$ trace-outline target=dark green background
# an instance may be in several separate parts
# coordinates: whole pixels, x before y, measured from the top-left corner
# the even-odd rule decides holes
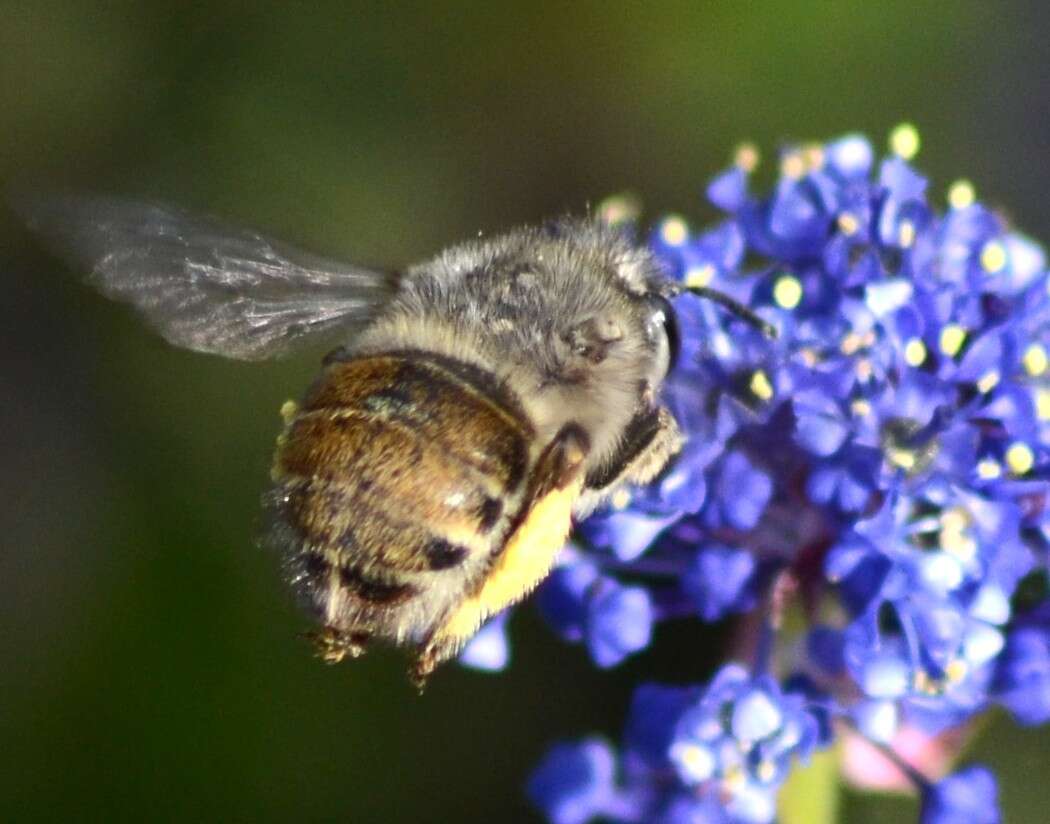
[[[574,4],[383,6],[351,4],[0,2],[0,180],[156,197],[258,226],[319,251],[396,265],[428,255],[452,240],[572,209],[628,188],[642,196],[651,215],[671,210],[710,220],[697,194],[740,139],[753,138],[770,154],[779,141],[865,130],[879,142],[903,118],[919,124],[925,143],[918,163],[932,175],[937,196],[962,174],[1036,237],[1050,238],[1047,13],[1041,4],[968,2]],[[721,635],[692,623],[660,630],[656,650],[609,674],[593,670],[581,650],[556,641],[526,608],[514,619],[514,666],[495,678],[447,667],[420,700],[403,681],[404,658],[384,652],[336,669],[318,665],[295,634],[307,624],[290,602],[273,559],[252,546],[279,405],[313,378],[320,351],[277,364],[247,365],[172,350],[70,276],[2,214],[2,422],[0,445],[0,821],[186,821],[505,822],[534,820],[520,794],[523,778],[551,739],[599,730],[617,734],[632,684],[645,677],[701,678],[718,656]],[[1010,822],[1043,822],[1048,737],[997,721],[976,748],[1001,769]],[[843,821],[877,821],[915,805],[850,796]]]

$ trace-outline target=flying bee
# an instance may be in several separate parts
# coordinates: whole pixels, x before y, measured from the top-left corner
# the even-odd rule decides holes
[[[415,648],[411,677],[420,686],[436,665],[454,656],[488,616],[525,597],[547,574],[572,525],[619,488],[653,480],[680,448],[683,439],[671,413],[659,403],[660,386],[673,361],[677,334],[669,299],[682,289],[664,276],[650,252],[595,218],[563,219],[457,245],[398,273],[324,260],[264,237],[166,207],[119,199],[60,196],[23,199],[19,205],[30,223],[68,259],[91,270],[90,281],[106,296],[132,304],[155,330],[175,346],[247,361],[272,357],[331,336],[339,339],[301,403],[287,402],[272,468],[272,487],[264,497],[267,544],[279,550],[290,583],[321,624],[313,635],[320,655],[330,662],[361,655],[373,640]],[[698,289],[756,325],[761,321],[724,296]]]

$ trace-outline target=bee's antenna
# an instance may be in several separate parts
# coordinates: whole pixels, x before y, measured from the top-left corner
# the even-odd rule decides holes
[[[779,336],[777,328],[760,317],[755,312],[729,296],[723,293],[705,286],[687,286],[684,290],[699,297],[708,299],[722,306],[734,315],[752,326],[770,339],[775,339]]]

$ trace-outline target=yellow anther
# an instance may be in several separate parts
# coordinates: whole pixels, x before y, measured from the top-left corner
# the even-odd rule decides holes
[[[688,237],[688,227],[684,219],[677,216],[670,216],[664,220],[661,226],[660,231],[661,238],[667,245],[675,247],[684,244]]]
[[[1001,271],[1006,265],[1008,261],[1007,253],[1003,244],[998,241],[988,241],[981,250],[980,261],[982,268],[989,273],[993,273]]]
[[[1011,471],[1016,475],[1023,475],[1031,470],[1035,462],[1035,456],[1031,448],[1025,443],[1019,441],[1013,443],[1006,451],[1004,458]]]
[[[762,370],[756,370],[753,374],[750,383],[750,391],[757,397],[766,402],[773,397],[774,390],[766,373]]]
[[[699,769],[707,768],[712,765],[712,759],[709,753],[695,745],[688,745],[677,750],[676,755],[686,767],[695,771]]]
[[[1050,421],[1050,389],[1041,387],[1037,390],[1035,399],[1037,415],[1040,420]]]
[[[742,769],[735,766],[727,769],[723,779],[723,787],[731,793],[736,793],[743,789],[746,785],[747,779]]]
[[[687,287],[703,287],[709,285],[713,279],[716,271],[712,264],[708,263],[698,266],[693,266],[686,270],[684,281]]]
[[[797,307],[801,300],[803,292],[802,286],[799,280],[791,275],[782,275],[775,283],[773,289],[773,296],[776,303],[783,308],[790,309]]]
[[[976,385],[978,389],[982,394],[986,394],[997,386],[1001,378],[1000,373],[996,370],[990,370],[983,375],[977,380]]]
[[[851,236],[859,230],[860,226],[859,220],[854,214],[847,212],[843,212],[837,216],[837,224],[840,231],[847,236]]]
[[[809,171],[816,171],[822,168],[825,162],[825,153],[823,147],[818,143],[811,143],[803,147],[802,151],[805,162]]]
[[[600,203],[597,210],[601,220],[608,225],[617,226],[636,221],[641,213],[641,201],[633,195],[623,193],[608,197]]]
[[[999,478],[1002,473],[1002,467],[998,462],[990,458],[986,458],[978,462],[977,467],[977,472],[979,477],[985,480],[993,480]]]
[[[621,488],[612,494],[610,502],[613,508],[619,510],[625,509],[631,503],[631,495],[629,491]]]
[[[735,151],[733,161],[735,166],[748,173],[752,172],[759,164],[761,158],[759,150],[753,143],[746,142],[739,145]]]
[[[862,358],[857,361],[855,368],[858,378],[864,381],[870,380],[874,373],[874,368],[870,360],[866,358]]]
[[[857,399],[852,402],[850,407],[853,414],[858,417],[866,417],[871,413],[872,409],[870,403],[863,399]]]
[[[945,531],[940,534],[938,542],[942,549],[961,561],[969,561],[976,557],[977,551],[977,541],[966,532],[951,532]]]
[[[947,197],[949,205],[954,209],[963,209],[968,207],[974,203],[976,198],[976,193],[973,185],[969,180],[961,179],[952,184],[949,189]]]
[[[919,133],[915,126],[910,123],[902,123],[892,130],[889,139],[890,148],[893,153],[905,160],[910,160],[918,153],[921,143]]]
[[[892,464],[900,468],[907,470],[913,469],[916,465],[917,457],[914,451],[891,447],[886,450],[887,457]]]
[[[921,339],[916,337],[909,340],[906,344],[904,350],[904,357],[906,362],[913,367],[918,367],[922,365],[926,359],[927,353],[927,349],[924,343]]]
[[[1028,374],[1034,377],[1041,375],[1045,372],[1050,364],[1050,359],[1045,348],[1040,343],[1032,343],[1025,351],[1023,357],[1023,364]]]
[[[945,668],[945,677],[950,684],[957,684],[964,680],[968,673],[969,668],[966,662],[961,659],[953,659]]]
[[[863,338],[858,332],[851,332],[844,336],[840,345],[840,351],[846,355],[851,355],[858,351],[863,346]]]
[[[806,161],[801,152],[795,151],[791,151],[782,156],[780,167],[781,173],[784,177],[797,180],[804,176],[807,171],[807,166]]]
[[[956,324],[948,324],[942,328],[939,338],[939,345],[941,352],[950,357],[957,355],[966,341],[967,333],[964,328]]]
[[[909,220],[903,220],[899,226],[898,240],[901,247],[906,248],[911,247],[914,242],[916,235],[916,228],[913,222]]]
[[[764,760],[757,765],[756,774],[760,781],[767,783],[771,782],[776,776],[776,766],[774,762],[768,760]]]
[[[940,525],[942,530],[958,532],[968,529],[972,522],[972,517],[968,511],[964,507],[956,506],[944,510],[940,513],[939,518]]]

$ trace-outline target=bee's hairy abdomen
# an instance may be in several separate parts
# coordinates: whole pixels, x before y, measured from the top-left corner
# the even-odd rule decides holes
[[[430,620],[439,620],[453,596],[482,571],[502,543],[525,490],[534,433],[517,400],[487,372],[457,360],[418,350],[332,360],[290,419],[275,455],[274,533],[297,589],[328,626],[347,633],[362,631],[399,642],[427,634]]]

